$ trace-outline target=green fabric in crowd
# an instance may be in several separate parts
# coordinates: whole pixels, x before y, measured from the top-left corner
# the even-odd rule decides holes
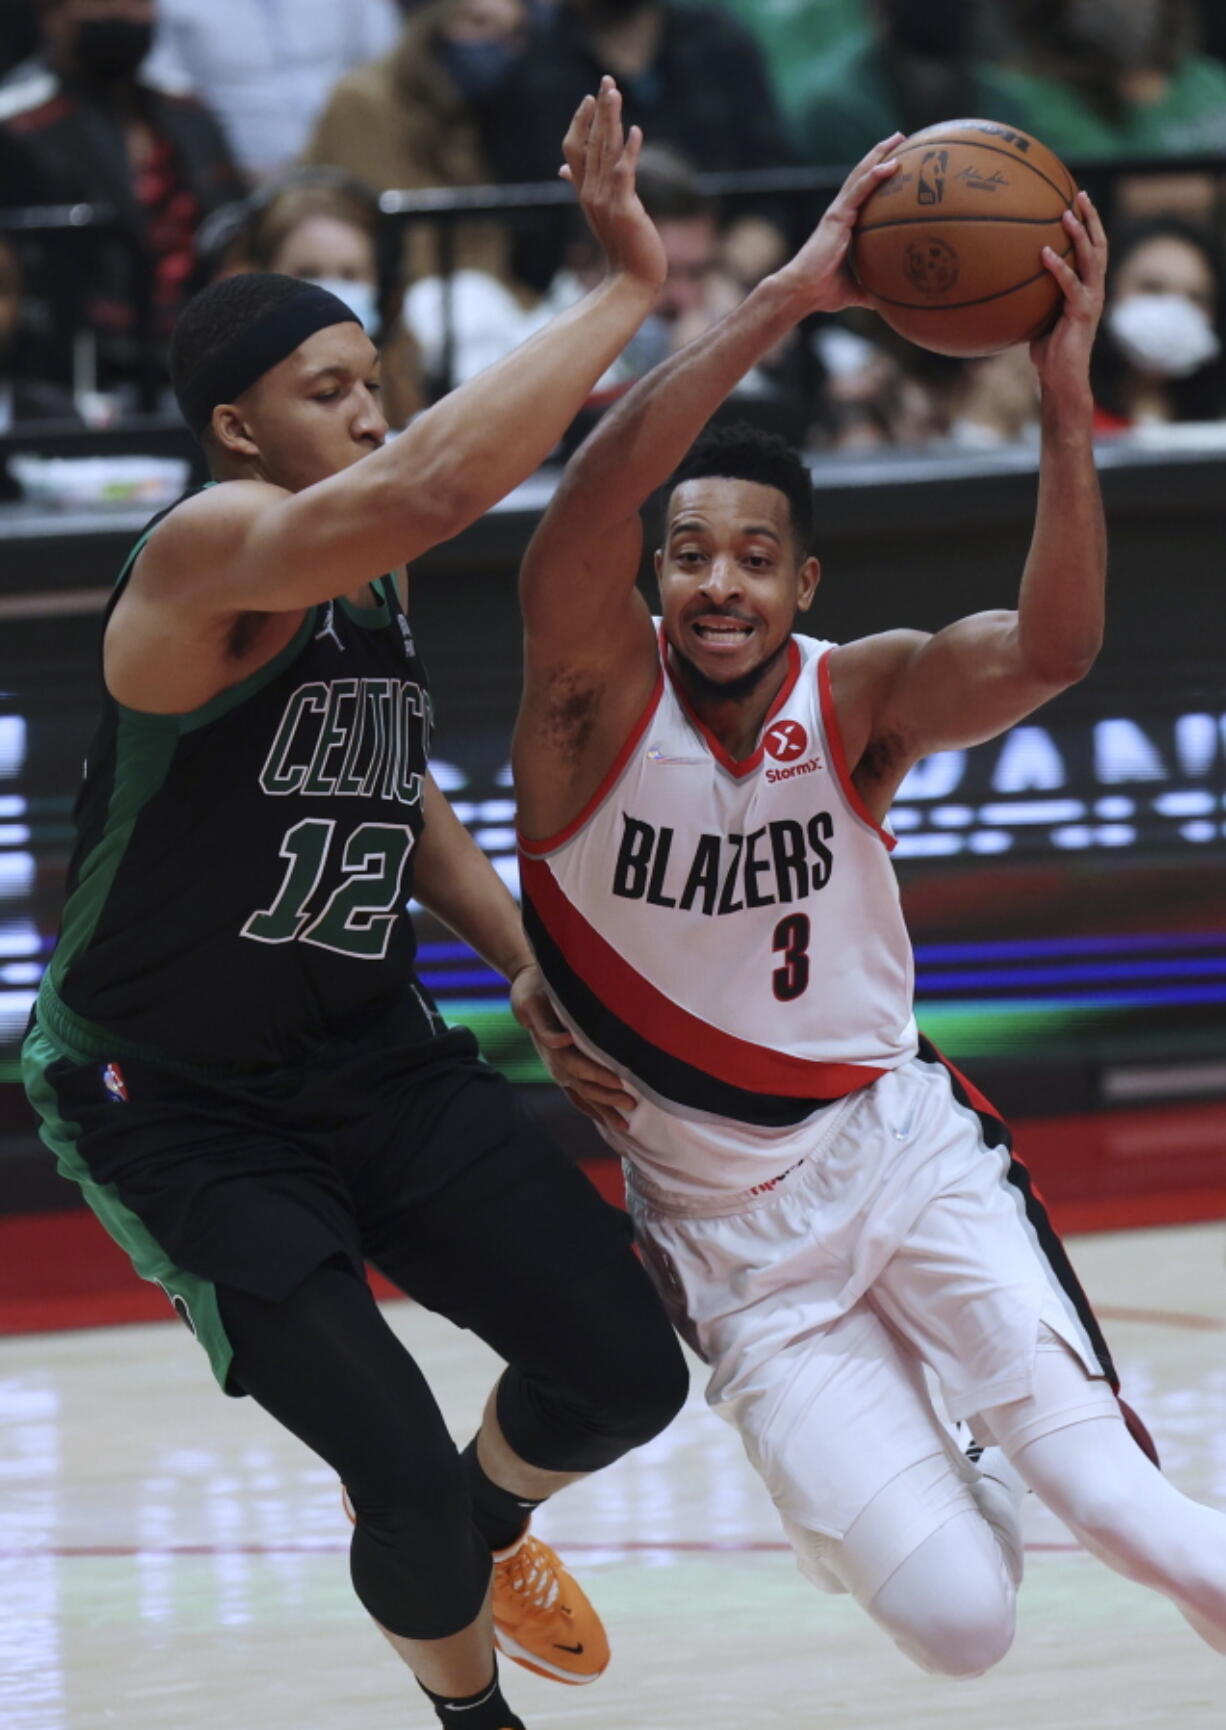
[[[800,160],[808,165],[830,167],[851,165],[899,126],[899,118],[887,74],[883,51],[872,42],[862,41],[846,45],[809,69],[794,129]],[[972,74],[972,94],[966,108],[974,117],[987,118],[1027,128],[1018,94],[1002,86],[994,69],[980,65]]]
[[[1175,156],[1226,150],[1226,67],[1207,57],[1191,56],[1172,78],[1162,98],[1147,105],[1133,104],[1120,124],[1115,126],[1088,106],[1076,92],[1047,79],[1004,69],[989,74],[1003,111],[992,117],[1012,120],[1064,157],[1122,158],[1136,156]]]
[[[755,34],[765,53],[779,100],[789,117],[796,114],[815,66],[850,43],[859,47],[868,39],[869,29],[867,0],[721,0],[721,4]]]

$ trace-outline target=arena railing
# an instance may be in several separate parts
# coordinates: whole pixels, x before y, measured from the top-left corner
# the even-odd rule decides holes
[[[454,377],[454,303],[448,287],[456,270],[456,229],[464,222],[483,217],[501,217],[516,223],[533,214],[557,212],[559,228],[576,201],[571,187],[559,181],[552,182],[387,191],[380,199],[381,212],[390,223],[402,227],[435,225],[438,236],[439,275],[443,278],[441,391],[449,389]],[[775,216],[792,246],[798,246],[843,182],[848,168],[787,167],[776,169],[695,175],[698,190],[725,210],[759,210]],[[1116,216],[1120,183],[1128,179],[1208,176],[1212,181],[1213,225],[1218,232],[1226,231],[1226,152],[1171,158],[1069,158],[1068,167],[1097,202],[1109,230]]]
[[[65,376],[71,375],[71,346],[76,333],[87,326],[82,314],[81,293],[89,287],[94,267],[110,248],[123,258],[133,315],[134,380],[139,411],[148,414],[155,411],[163,393],[165,374],[157,344],[153,258],[138,233],[110,205],[81,203],[0,208],[0,238],[36,242],[48,252],[48,269],[35,275],[36,292],[47,297],[52,307],[55,334],[66,346],[63,369]],[[56,267],[64,262],[72,268],[65,270]]]

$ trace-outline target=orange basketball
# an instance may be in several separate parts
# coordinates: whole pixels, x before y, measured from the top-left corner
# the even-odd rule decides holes
[[[1076,197],[1076,182],[1058,158],[1039,141],[1014,128],[984,120],[962,119],[936,125],[914,134],[894,152],[901,166],[865,201],[851,242],[853,270],[883,319],[902,336],[925,348],[951,356],[983,356],[1039,336],[1056,318],[1063,296],[1040,256],[1044,244],[1067,257],[1073,246],[1060,218]]]

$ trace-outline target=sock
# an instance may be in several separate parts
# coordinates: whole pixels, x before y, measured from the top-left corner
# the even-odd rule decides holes
[[[514,1714],[503,1697],[496,1667],[493,1680],[485,1689],[470,1697],[451,1697],[435,1694],[419,1681],[418,1685],[431,1701],[441,1724],[452,1730],[525,1730],[522,1720]]]
[[[513,1545],[522,1533],[531,1514],[544,1501],[522,1498],[494,1483],[484,1472],[477,1455],[477,1442],[475,1437],[462,1454],[468,1480],[474,1525],[493,1552],[503,1550]]]

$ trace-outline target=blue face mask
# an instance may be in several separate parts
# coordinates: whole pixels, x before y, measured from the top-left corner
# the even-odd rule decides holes
[[[443,38],[438,42],[440,57],[445,68],[462,94],[469,99],[478,100],[492,93],[502,82],[519,55],[519,49],[514,43],[498,40],[458,42]]]

